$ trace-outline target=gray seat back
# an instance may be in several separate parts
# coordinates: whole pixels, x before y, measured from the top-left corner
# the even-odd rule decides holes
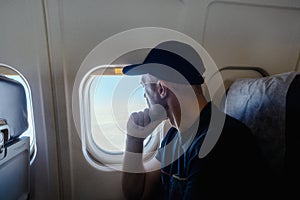
[[[28,129],[27,112],[27,106],[25,90],[22,84],[7,77],[0,75],[0,91],[1,95],[0,102],[0,199],[11,200],[27,200],[29,195],[30,185],[29,181],[30,159],[30,147],[29,149],[30,139],[28,136],[21,137],[19,136]]]
[[[28,127],[27,112],[27,106],[25,90],[22,84],[16,81],[1,75],[0,76],[0,90],[1,94],[0,103],[0,118],[5,119],[7,123],[10,128],[10,138],[12,139],[16,138],[26,131]]]
[[[287,73],[283,73],[261,78],[241,79],[234,82],[230,87],[227,93],[224,104],[224,112],[225,112],[233,117],[238,119],[247,125],[252,131],[256,138],[261,151],[262,156],[273,173],[280,176],[284,174],[286,150],[286,96],[290,85],[297,73],[298,72],[289,72]]]

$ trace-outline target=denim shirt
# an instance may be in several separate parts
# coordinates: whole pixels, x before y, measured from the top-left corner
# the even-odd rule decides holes
[[[221,135],[216,144],[206,157],[202,158],[198,157],[200,148],[206,135],[210,123],[212,103],[208,103],[201,112],[200,116],[187,132],[180,133],[173,127],[169,130],[162,142],[156,157],[161,163],[161,180],[164,199],[197,199],[208,196],[211,197],[220,193],[231,198],[234,195],[243,198],[238,192],[242,194],[248,194],[250,189],[252,190],[255,186],[254,182],[260,174],[258,167],[260,163],[257,147],[254,143],[254,138],[249,128],[237,120],[227,115],[224,124]]]
[[[174,127],[169,130],[161,144],[161,146],[156,156],[156,157],[161,163],[161,179],[164,195],[164,199],[191,199],[192,189],[191,184],[193,186],[192,177],[188,177],[198,172],[198,170],[191,171],[191,162],[198,157],[199,150],[203,141],[207,128],[209,124],[210,114],[210,108],[211,104],[210,103],[201,111],[201,117],[196,120],[190,129],[185,132],[181,134]]]

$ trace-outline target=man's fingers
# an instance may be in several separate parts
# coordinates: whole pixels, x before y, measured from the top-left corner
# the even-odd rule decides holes
[[[144,114],[141,110],[138,114],[138,119],[137,124],[138,126],[142,126],[143,128],[144,124]]]
[[[137,112],[132,113],[130,117],[133,123],[138,126],[144,127],[148,125],[149,123],[150,125],[151,119],[149,115],[149,109],[145,109],[144,111],[141,111],[137,113]]]
[[[159,118],[152,119],[150,115],[150,113],[151,113],[149,109],[145,109],[144,111],[136,112],[132,113],[129,120],[127,124],[127,134],[135,137],[142,138],[146,138],[163,120]]]
[[[131,119],[133,123],[137,125],[138,121],[138,114],[135,112],[131,114],[130,119]]]

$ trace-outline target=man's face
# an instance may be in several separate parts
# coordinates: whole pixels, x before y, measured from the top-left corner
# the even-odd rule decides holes
[[[141,83],[143,86],[145,91],[144,96],[147,102],[149,108],[151,108],[152,105],[159,103],[159,100],[157,98],[156,85],[157,79],[154,77],[148,74],[144,75],[143,75],[141,79]]]

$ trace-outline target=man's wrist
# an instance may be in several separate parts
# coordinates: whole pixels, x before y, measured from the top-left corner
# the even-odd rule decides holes
[[[144,138],[140,138],[129,135],[127,135],[126,144],[126,151],[136,153],[142,153],[143,151],[143,144]]]

